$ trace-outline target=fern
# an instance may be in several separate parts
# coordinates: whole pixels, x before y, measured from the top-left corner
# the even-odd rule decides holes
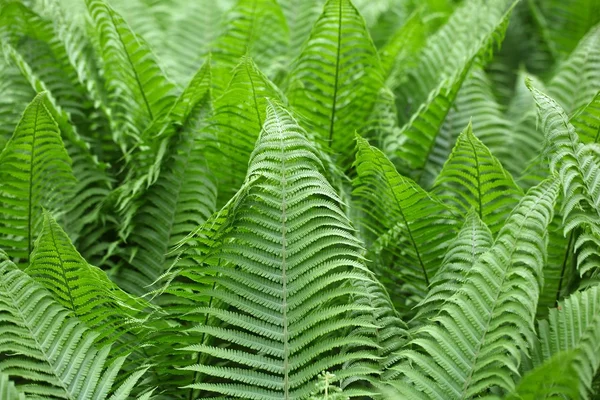
[[[111,347],[97,348],[92,344],[96,334],[90,331],[76,318],[72,317],[69,311],[61,306],[40,286],[8,260],[5,255],[0,255],[3,259],[0,265],[0,272],[2,276],[0,283],[0,317],[5,327],[0,334],[0,352],[3,356],[0,362],[0,372],[21,379],[17,389],[28,396],[39,396],[69,399],[109,399],[112,384],[126,357],[119,358],[109,364],[106,361]],[[111,399],[126,399],[132,387],[122,387]],[[140,374],[136,374],[133,378],[139,378]]]
[[[382,72],[377,52],[369,36],[361,16],[349,0],[329,0],[325,5],[323,12],[317,21],[302,52],[289,75],[287,94],[291,105],[296,112],[309,123],[310,128],[318,133],[322,141],[342,157],[340,161],[342,166],[347,167],[350,162],[347,157],[352,147],[352,139],[356,130],[362,131],[364,127],[354,125],[351,121],[367,121],[377,100],[383,81]]]
[[[548,180],[528,192],[503,228],[491,249],[481,256],[469,272],[463,285],[443,306],[431,323],[420,328],[411,342],[412,346],[401,353],[406,362],[397,367],[402,376],[397,383],[398,393],[411,398],[433,398],[446,399],[472,397],[482,393],[492,386],[508,390],[513,389],[521,356],[519,350],[527,352],[532,343],[534,312],[540,289],[539,284],[546,251],[546,241],[545,230],[552,217],[552,213],[558,192],[558,181]]]
[[[249,165],[247,192],[236,201],[234,214],[220,246],[203,259],[198,278],[209,275],[216,286],[205,291],[217,300],[212,306],[198,308],[196,312],[210,316],[211,324],[194,326],[193,331],[212,339],[187,347],[187,351],[208,356],[207,361],[187,367],[209,378],[192,384],[192,388],[233,397],[260,399],[307,398],[313,389],[312,380],[323,370],[335,371],[338,380],[370,372],[363,363],[375,357],[369,350],[377,346],[370,336],[351,334],[352,329],[370,326],[365,315],[371,308],[344,300],[365,296],[352,281],[369,281],[361,261],[359,242],[354,238],[348,221],[339,208],[339,198],[320,172],[322,166],[300,128],[287,112],[278,106],[269,104],[265,124]],[[348,332],[346,339],[335,338],[335,333]]]
[[[36,97],[26,109],[12,137],[0,154],[0,198],[2,210],[2,221],[0,245],[6,250],[11,257],[23,263],[28,261],[41,218],[41,206],[52,208],[63,197],[67,195],[69,188],[74,182],[71,167],[71,160],[65,150],[57,124],[50,113],[46,104],[45,93]]]

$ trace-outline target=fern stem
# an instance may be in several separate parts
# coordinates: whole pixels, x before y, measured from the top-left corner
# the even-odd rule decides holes
[[[561,271],[559,283],[557,290],[556,297],[556,301],[557,305],[560,299],[560,294],[562,290],[563,281],[567,263],[568,262],[568,258],[572,248],[572,245],[574,236],[573,231],[571,231],[567,247],[563,261]]]
[[[334,146],[333,145],[333,136],[337,97],[339,76],[339,72],[341,41],[342,15],[342,1],[339,2],[338,27],[337,47],[336,52],[336,64],[334,85],[334,89],[332,103],[332,108],[330,121],[329,136],[328,142],[330,147]]]
[[[28,203],[28,230],[27,237],[28,243],[27,262],[31,261],[30,260],[32,249],[32,216],[33,198],[32,200],[33,192],[33,168],[35,160],[35,156],[37,133],[37,128],[38,118],[42,104],[40,99],[40,101],[37,105],[33,129],[32,146],[32,152],[29,171]]]

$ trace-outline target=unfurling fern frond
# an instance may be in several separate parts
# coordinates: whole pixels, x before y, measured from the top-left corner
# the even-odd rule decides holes
[[[115,342],[126,330],[126,325],[139,315],[144,306],[145,302],[134,298],[122,291],[112,282],[108,278],[104,272],[98,268],[90,265],[84,260],[74,247],[66,234],[48,212],[44,212],[44,220],[43,227],[31,257],[31,261],[25,272],[48,289],[62,306],[69,310],[89,327],[100,333],[96,341]]]
[[[597,285],[584,291],[575,293],[560,303],[558,307],[550,310],[548,319],[538,322],[539,345],[533,358],[536,366],[541,365],[562,352],[569,351],[577,351],[574,362],[575,375],[579,377],[578,389],[582,399],[588,398],[588,394],[591,388],[592,381],[600,366],[600,289]]]
[[[36,97],[26,109],[13,135],[0,154],[0,213],[2,220],[0,226],[0,246],[6,250],[10,257],[24,264],[28,261],[42,215],[41,206],[52,209],[58,205],[58,201],[65,198],[75,183],[71,168],[71,160],[65,149],[57,123],[50,112],[44,92]]]
[[[424,191],[413,181],[400,175],[382,152],[358,136],[358,151],[355,164],[357,175],[354,185],[354,193],[359,199],[359,206],[362,213],[359,224],[363,230],[369,251],[367,258],[373,257],[376,271],[392,293],[392,297],[398,307],[406,307],[410,303],[403,292],[405,285],[418,296],[424,296],[429,285],[441,262],[446,247],[455,230],[456,221],[450,210],[440,200]],[[378,268],[377,264],[386,265],[388,268]]]
[[[373,338],[372,309],[360,283],[372,283],[362,261],[360,245],[347,218],[340,208],[340,199],[322,174],[323,167],[314,149],[289,113],[277,105],[268,105],[265,123],[250,161],[246,187],[233,203],[229,220],[220,230],[221,240],[206,254],[197,260],[198,265],[187,267],[186,275],[193,277],[190,269],[196,272],[200,296],[213,298],[210,302],[194,311],[194,315],[206,315],[206,323],[195,326],[189,333],[198,335],[198,343],[183,349],[198,356],[199,363],[186,367],[203,378],[189,385],[205,394],[214,393],[231,398],[260,399],[308,399],[320,372],[329,371],[336,375],[336,382],[350,395],[365,394],[356,381],[376,371],[376,344]]]
[[[321,140],[339,155],[341,164],[345,169],[351,162],[350,157],[355,131],[360,133],[369,128],[364,126],[369,120],[383,84],[383,76],[378,55],[362,18],[350,0],[329,0],[326,4],[289,76],[287,95],[293,108],[319,136]]]
[[[405,361],[396,368],[402,375],[395,384],[399,396],[414,399],[465,399],[484,394],[490,387],[509,391],[513,389],[521,358],[521,352],[527,353],[533,344],[534,320],[546,250],[547,238],[546,229],[551,219],[559,188],[558,180],[546,180],[529,191],[519,204],[499,234],[492,248],[482,256],[470,270],[463,284],[455,294],[445,302],[439,314],[415,333],[415,337],[400,354]]]
[[[598,267],[600,239],[600,164],[596,153],[588,146],[580,142],[573,126],[562,108],[552,99],[529,85],[536,102],[542,130],[545,134],[547,143],[549,144],[550,170],[558,174],[562,183],[565,200],[563,207],[564,223],[563,221],[565,236],[576,228],[581,228],[582,232],[576,237],[574,247],[577,253],[577,264],[581,275],[590,272],[596,276],[600,271]]]
[[[489,250],[493,243],[493,237],[488,227],[481,220],[476,210],[472,209],[467,215],[463,226],[456,236],[449,244],[441,266],[437,273],[432,278],[427,295],[419,305],[416,318],[417,322],[425,323],[427,318],[435,316],[440,310],[445,302],[449,300],[460,288],[464,283],[472,268],[476,263],[480,256]]]
[[[132,31],[120,15],[109,6],[105,0],[86,0],[86,4],[95,26],[100,53],[102,57],[105,82],[109,103],[111,125],[114,141],[121,146],[121,150],[126,153],[132,145],[138,141],[143,131],[154,119],[159,117],[171,107],[175,99],[173,93],[175,87],[165,76],[146,43]]]
[[[110,345],[98,349],[93,343],[97,334],[90,330],[68,310],[60,305],[44,288],[6,259],[5,255],[0,252],[0,318],[3,328],[0,332],[0,374],[7,374],[18,379],[16,389],[29,397],[36,397],[87,400],[109,398],[114,381],[126,357],[117,358],[110,365],[107,361],[110,351]],[[134,374],[110,399],[115,400],[126,400],[131,388],[144,372],[143,368]]]
[[[465,214],[473,207],[482,220],[489,228],[494,235],[500,230],[509,214],[522,196],[522,191],[515,183],[512,177],[503,167],[484,144],[474,135],[470,123],[465,130],[461,133],[449,158],[435,182],[432,191],[449,204],[460,210]]]

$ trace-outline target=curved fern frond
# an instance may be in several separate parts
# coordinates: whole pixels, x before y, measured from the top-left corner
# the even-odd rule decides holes
[[[289,39],[288,29],[282,9],[276,0],[238,0],[234,6],[227,13],[224,19],[222,34],[215,40],[211,50],[214,66],[213,72],[215,92],[218,97],[225,88],[230,78],[231,71],[239,64],[241,57],[246,56],[251,57],[254,61],[271,79],[275,79],[277,75],[285,65],[283,61],[288,49]]]
[[[354,236],[347,218],[339,207],[339,197],[321,173],[323,166],[302,130],[287,111],[276,105],[268,105],[265,124],[250,161],[245,193],[236,201],[231,221],[222,231],[220,244],[194,267],[202,295],[214,298],[212,302],[195,310],[195,314],[206,315],[208,323],[195,326],[190,333],[201,334],[207,339],[183,349],[194,354],[198,353],[200,362],[186,368],[202,375],[202,379],[189,386],[206,394],[214,393],[233,398],[260,399],[306,399],[311,395],[315,380],[321,371],[331,371],[350,394],[355,381],[376,371],[369,360],[376,360],[376,345],[371,334],[364,333],[364,328],[377,328],[371,322],[372,307],[363,304],[363,291],[358,282],[371,282],[362,261],[360,243]]]
[[[448,248],[440,268],[431,281],[427,295],[419,305],[415,321],[422,322],[438,314],[444,303],[450,299],[463,285],[471,269],[476,263],[480,256],[489,250],[493,243],[492,233],[486,225],[481,220],[476,210],[472,209],[467,215],[464,225],[453,240],[449,243]]]
[[[35,236],[41,220],[41,206],[51,209],[67,196],[75,181],[71,167],[71,160],[64,147],[57,124],[49,111],[44,92],[35,98],[26,109],[13,135],[0,154],[0,206],[2,222],[0,226],[0,246],[7,250],[9,255],[21,263],[26,263],[29,259]]]
[[[175,99],[173,94],[174,85],[168,81],[145,42],[131,30],[123,18],[108,5],[105,0],[86,0],[86,4],[95,26],[100,53],[102,57],[105,82],[111,114],[111,126],[114,140],[121,146],[122,151],[126,153],[131,145],[138,141],[143,131],[154,119],[159,117],[171,107]]]
[[[329,0],[325,5],[323,12],[317,21],[303,50],[290,73],[286,93],[293,108],[319,136],[321,140],[340,156],[340,165],[347,168],[351,161],[348,159],[353,145],[353,138],[356,131],[362,133],[377,101],[380,90],[383,86],[383,77],[378,55],[362,18],[350,0]]]
[[[587,290],[575,293],[559,304],[558,308],[551,309],[547,320],[538,321],[538,334],[540,343],[538,351],[534,358],[535,365],[540,365],[560,353],[566,351],[578,350],[575,360],[574,368],[579,379],[578,389],[582,399],[588,398],[588,394],[591,388],[592,381],[600,365],[600,313],[600,291],[598,285]]]
[[[459,76],[465,65],[477,57],[477,64],[482,64],[489,59],[495,45],[501,43],[508,25],[510,15],[516,1],[506,0],[490,2],[479,0],[464,1],[451,16],[446,24],[430,37],[419,58],[418,62],[407,73],[407,77],[400,86],[394,88],[394,93],[398,96],[399,116],[401,123],[406,123],[418,108],[425,102],[444,80]]]
[[[393,288],[392,297],[397,306],[408,301],[401,287],[408,286],[413,293],[424,296],[432,278],[440,265],[449,238],[453,236],[456,221],[448,208],[435,197],[428,194],[413,181],[400,175],[381,151],[371,145],[364,139],[357,137],[358,147],[355,166],[357,174],[354,184],[354,193],[358,198],[360,208],[363,214],[359,223],[364,232],[369,250],[367,257],[380,259],[382,265],[388,266],[377,271],[389,288]]]
[[[500,233],[492,248],[480,257],[476,264],[472,267],[461,288],[445,302],[439,314],[416,332],[410,347],[400,353],[405,362],[396,368],[404,375],[396,384],[400,394],[411,399],[462,399],[476,397],[495,387],[508,391],[513,390],[522,352],[526,354],[533,343],[535,313],[545,257],[547,240],[546,229],[551,219],[559,188],[558,180],[546,180],[529,191],[521,201]]]
[[[575,131],[563,109],[551,98],[529,85],[536,102],[542,130],[545,134],[547,143],[549,144],[550,170],[557,173],[562,183],[565,200],[563,207],[564,218],[563,222],[565,235],[569,233],[576,228],[581,228],[583,232],[576,238],[575,249],[578,253],[577,257],[578,269],[582,275],[588,272],[595,274],[599,273],[598,265],[600,238],[600,175],[600,164],[596,155],[589,147],[581,143]]]
[[[494,235],[500,230],[509,214],[519,201],[523,194],[510,175],[488,149],[473,133],[472,125],[470,124],[459,136],[453,151],[434,184],[432,191],[436,195],[465,214],[473,207],[481,219],[489,228]]]
[[[109,398],[112,385],[125,359],[121,357],[109,364],[107,360],[111,347],[96,348],[93,344],[96,334],[88,330],[85,325],[64,308],[40,285],[0,254],[0,319],[4,328],[0,333],[0,373],[19,378],[16,389],[28,396],[37,396],[78,400],[101,400]],[[111,399],[125,400],[131,388],[117,391]]]
[[[571,351],[567,352],[562,352],[555,355],[543,364],[526,374],[515,389],[509,396],[505,397],[506,400],[527,400],[568,399],[574,400],[579,398],[579,381],[575,365],[575,361],[577,357],[577,352]]]
[[[25,272],[48,289],[62,306],[71,311],[88,326],[101,334],[94,341],[105,341],[114,342],[125,332],[124,328],[130,320],[137,317],[145,306],[145,302],[134,298],[121,291],[99,268],[89,265],[77,251],[66,234],[48,212],[44,212],[44,218],[43,227],[31,257],[31,261]]]
[[[265,115],[268,99],[277,100],[282,100],[283,96],[275,85],[263,74],[249,57],[243,57],[240,63],[233,72],[233,77],[225,93],[215,101],[214,110],[214,116],[210,122],[208,144],[215,146],[208,155],[210,166],[220,181],[220,192],[221,204],[228,200],[239,188],[244,179],[250,156],[259,133],[265,120]]]

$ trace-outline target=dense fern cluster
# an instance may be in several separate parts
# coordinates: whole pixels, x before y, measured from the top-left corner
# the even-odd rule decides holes
[[[0,0],[0,400],[41,399],[100,400],[284,399],[585,399],[600,395],[600,0]]]

